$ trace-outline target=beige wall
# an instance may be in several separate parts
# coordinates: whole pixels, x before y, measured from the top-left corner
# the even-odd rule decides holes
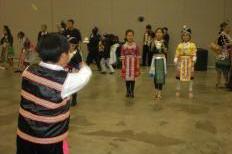
[[[113,32],[119,35],[122,39],[124,35],[124,31],[129,28],[135,29],[136,34],[136,41],[141,44],[145,25],[149,23],[153,25],[153,27],[166,26],[170,28],[171,42],[171,47],[169,57],[169,63],[172,63],[171,59],[173,56],[175,48],[179,40],[180,31],[183,25],[186,24],[192,28],[193,32],[193,38],[199,47],[206,48],[211,41],[215,40],[218,30],[219,23],[227,19],[232,21],[232,0],[142,0],[65,0],[0,0],[0,26],[6,24],[10,26],[14,34],[21,30],[25,31],[29,37],[35,40],[41,24],[47,23],[50,32],[56,30],[56,23],[58,23],[62,20],[72,18],[77,21],[77,25],[81,31],[83,36],[88,36],[90,29],[94,26],[98,26],[102,33],[107,32]],[[141,23],[137,22],[137,17],[141,15],[145,17],[145,22]],[[214,59],[213,54],[210,53],[210,65],[214,65]],[[38,10],[33,9],[32,4],[37,6]]]

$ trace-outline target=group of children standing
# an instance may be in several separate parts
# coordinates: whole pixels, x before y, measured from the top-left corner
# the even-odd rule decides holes
[[[10,28],[8,26],[4,25],[3,28],[3,35],[0,41],[0,45],[2,46],[1,57],[0,62],[3,63],[7,62],[12,68],[13,64],[14,51],[13,44],[13,38]]]
[[[19,56],[18,60],[19,60],[17,68],[15,72],[22,72],[26,67],[32,63],[34,57],[35,45],[29,39],[24,32],[21,31],[17,33],[18,45],[19,52]],[[0,42],[1,48],[1,59],[0,63],[2,64],[1,68],[3,69],[7,69],[7,67],[3,65],[5,65],[5,63],[9,63],[8,64],[11,69],[14,66],[15,50],[13,45],[14,41],[13,36],[9,27],[5,25],[4,27],[3,25],[3,36],[1,39],[1,44]]]
[[[135,80],[140,74],[140,62],[141,58],[139,49],[138,45],[134,41],[134,31],[130,29],[126,31],[125,36],[125,41],[121,46],[118,42],[118,40],[112,43],[111,40],[112,35],[105,35],[103,40],[98,33],[98,29],[95,27],[92,32],[90,39],[90,43],[88,44],[89,54],[87,58],[87,64],[90,64],[94,59],[99,69],[104,75],[106,72],[106,68],[109,68],[111,75],[114,71],[111,60],[113,56],[109,55],[112,53],[115,54],[117,49],[120,48],[121,75],[126,85],[126,97],[134,97]],[[151,27],[149,24],[146,28],[147,30],[144,37],[145,42],[144,46],[143,57],[143,61],[146,54],[149,54],[148,62],[143,63],[145,67],[148,63],[150,67],[149,75],[154,79],[155,95],[155,99],[161,99],[163,87],[165,83],[167,72],[167,59],[168,47],[169,35],[167,39],[167,33],[165,33],[166,28],[158,28],[153,32],[151,31]],[[181,33],[181,42],[178,46],[176,52],[174,62],[176,66],[176,77],[177,81],[176,92],[176,96],[179,97],[180,96],[181,84],[182,81],[189,83],[189,97],[192,98],[193,96],[193,80],[194,64],[196,61],[196,55],[197,49],[195,44],[191,40],[191,29],[185,26]]]
[[[181,33],[181,42],[178,46],[176,52],[174,62],[176,66],[176,77],[177,81],[176,92],[176,96],[179,97],[181,88],[181,82],[189,82],[189,97],[192,98],[193,96],[193,80],[194,64],[196,61],[196,55],[197,49],[195,44],[191,40],[191,30],[185,26],[184,27]],[[150,69],[149,74],[153,77],[154,81],[155,93],[155,99],[162,99],[162,93],[163,87],[165,83],[167,72],[167,66],[166,62],[168,49],[167,45],[164,39],[164,28],[157,28],[154,33],[154,38],[148,38],[149,42],[148,41],[146,45],[145,52],[149,49],[149,53],[153,57],[149,60],[150,65]],[[133,39],[134,35],[133,30],[126,30],[126,43],[122,47],[121,51],[122,67],[122,78],[126,81],[127,97],[134,97],[135,78],[139,76],[140,72],[140,56],[139,49]],[[149,37],[146,34],[145,37]]]

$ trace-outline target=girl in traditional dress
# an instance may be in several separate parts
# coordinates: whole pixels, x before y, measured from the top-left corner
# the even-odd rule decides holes
[[[167,48],[163,39],[164,33],[163,29],[161,28],[157,28],[155,31],[155,37],[152,43],[151,52],[153,55],[150,71],[150,75],[154,78],[155,92],[155,99],[161,99],[162,97],[162,93],[163,86],[165,83],[165,77],[167,73],[166,60],[165,54],[167,53]]]
[[[21,32],[18,32],[17,36],[19,41],[20,47],[19,62],[18,67],[15,72],[16,73],[21,73],[25,68],[31,64],[32,64],[32,63],[34,59],[34,55],[33,55],[35,50],[35,46],[33,44],[26,36],[24,32],[20,31]]]
[[[1,61],[3,64],[6,60],[7,58],[7,61],[10,67],[13,67],[14,50],[13,45],[13,37],[10,30],[8,26],[5,25],[3,28],[3,37],[0,42],[0,45],[2,45]]]
[[[127,30],[125,34],[126,36],[126,42],[122,47],[121,51],[122,69],[121,71],[122,77],[125,81],[127,90],[126,97],[132,97],[133,99],[134,95],[135,80],[140,74],[140,57],[139,48],[135,42],[134,41],[134,31],[130,29],[128,30]]]
[[[220,35],[219,35],[217,43],[218,44],[220,48],[220,52],[218,54],[216,58],[216,62],[217,78],[217,82],[216,87],[220,86],[221,80],[222,73],[223,74],[225,81],[225,85],[229,87],[229,85],[230,85],[232,89],[232,80],[230,84],[228,79],[229,75],[229,73],[231,65],[231,57],[230,57],[232,53],[232,40],[229,34],[230,32],[230,27],[228,23],[225,22],[220,25],[221,29]]]
[[[182,41],[178,46],[176,50],[175,59],[174,57],[174,62],[176,66],[176,77],[177,81],[176,92],[176,96],[179,97],[180,95],[181,85],[181,81],[189,82],[189,90],[188,88],[189,94],[189,98],[192,98],[193,96],[193,90],[194,68],[194,64],[196,61],[196,56],[197,48],[195,44],[191,40],[191,29],[186,26],[184,26],[182,31],[181,33],[181,37]]]

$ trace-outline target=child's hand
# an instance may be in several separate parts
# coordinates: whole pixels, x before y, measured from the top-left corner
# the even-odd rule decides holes
[[[193,62],[196,63],[197,57],[195,55],[193,58]]]
[[[174,58],[174,64],[177,65],[178,59],[179,58]]]
[[[141,72],[139,71],[137,71],[136,74],[136,76],[140,76]]]

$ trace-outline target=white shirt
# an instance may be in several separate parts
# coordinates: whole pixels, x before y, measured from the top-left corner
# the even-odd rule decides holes
[[[79,91],[85,86],[86,86],[89,81],[91,76],[92,76],[92,72],[90,68],[87,66],[83,66],[78,73],[68,73],[68,74],[66,78],[61,92],[61,96],[63,99],[70,96],[75,93]],[[51,64],[43,62],[40,62],[40,66],[53,70],[57,70],[58,71],[63,70],[65,69],[61,66],[55,64]]]

